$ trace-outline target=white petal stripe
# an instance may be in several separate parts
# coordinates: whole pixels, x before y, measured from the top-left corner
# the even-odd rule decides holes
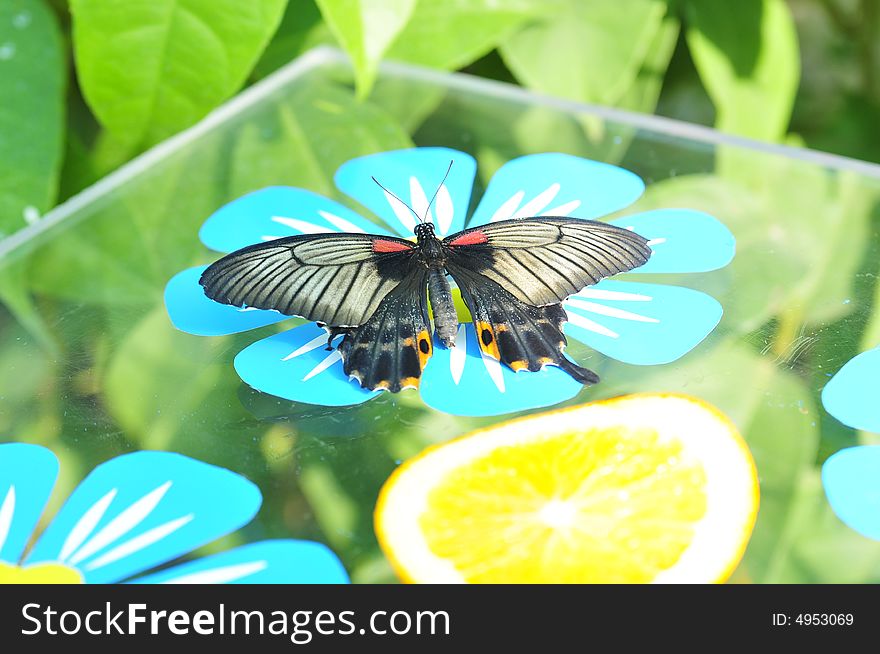
[[[114,562],[139,551],[161,540],[193,520],[194,514],[190,514],[162,524],[145,532],[110,550],[85,566],[86,570],[94,570]]]
[[[443,236],[447,235],[452,223],[454,216],[454,205],[450,194],[445,184],[439,188],[435,202],[436,217],[439,234]]]
[[[593,332],[613,338],[618,338],[619,334],[577,313],[571,312],[568,316],[568,322],[574,325]]]
[[[117,489],[113,488],[96,502],[84,513],[71,530],[63,544],[58,559],[64,563],[92,532],[103,516],[117,494]]]
[[[428,199],[417,177],[411,176],[409,181],[410,185],[411,206],[420,219],[426,217],[426,222],[433,222],[432,214],[428,205]]]
[[[529,217],[537,215],[548,206],[551,201],[556,197],[561,187],[559,183],[554,183],[520,208],[513,217],[516,218]]]
[[[490,222],[496,222],[507,219],[512,217],[525,195],[524,191],[520,190],[512,196],[499,207],[491,217]]]
[[[500,393],[506,393],[505,384],[500,362],[486,354],[482,349],[480,349],[481,357],[487,372]]]
[[[545,211],[540,215],[547,216],[568,216],[573,211],[577,209],[581,204],[581,200],[574,200]]]
[[[455,384],[458,385],[461,379],[464,369],[466,361],[467,345],[467,340],[466,336],[465,325],[460,325],[455,342],[455,347],[450,350],[450,373]]]
[[[658,323],[659,320],[624,310],[610,307],[597,303],[574,299],[569,299],[565,305],[600,315],[638,322],[653,323]]]
[[[275,222],[291,228],[303,234],[331,233],[335,230],[306,221],[279,216],[274,216],[270,219]]]
[[[205,570],[180,576],[161,582],[163,584],[218,584],[229,583],[254,574],[268,568],[268,561],[255,561]]]
[[[2,550],[8,536],[10,530],[15,508],[16,498],[15,489],[15,485],[10,485],[0,508],[0,550]]]
[[[328,335],[319,335],[303,345],[283,358],[282,361],[287,361],[302,355],[316,349],[327,342]]]
[[[318,214],[341,231],[353,233],[365,233],[363,229],[351,222],[334,214],[319,209]]]
[[[318,364],[308,373],[303,377],[302,381],[304,382],[319,374],[336,363],[342,360],[342,353],[337,349],[332,352],[323,360]]]
[[[383,191],[385,196],[396,216],[407,231],[414,232],[416,222],[414,217],[407,206],[405,206],[403,202],[387,192]]]
[[[172,481],[167,481],[132,504],[112,520],[93,537],[84,544],[70,559],[71,564],[76,565],[126,534],[148,517],[164,496],[172,485]]]
[[[634,293],[591,288],[585,288],[571,298],[574,299],[585,298],[602,300],[625,301],[650,301],[654,298],[650,296]]]

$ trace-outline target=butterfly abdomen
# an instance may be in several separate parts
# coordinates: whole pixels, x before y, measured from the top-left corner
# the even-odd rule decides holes
[[[456,339],[459,324],[450,286],[444,269],[439,266],[430,266],[428,273],[428,291],[434,319],[434,327],[438,337],[447,347],[453,347]]]

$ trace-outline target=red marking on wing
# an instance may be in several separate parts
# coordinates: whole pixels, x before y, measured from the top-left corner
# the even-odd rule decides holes
[[[375,253],[384,253],[399,252],[411,250],[413,246],[396,241],[381,239],[374,239],[372,248]]]
[[[488,242],[488,238],[485,233],[479,230],[475,230],[467,233],[454,239],[447,244],[450,246],[462,246],[483,244]]]

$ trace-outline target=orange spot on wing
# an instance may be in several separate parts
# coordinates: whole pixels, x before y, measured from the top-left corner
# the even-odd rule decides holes
[[[373,241],[372,248],[374,252],[381,253],[386,253],[407,251],[412,249],[412,245],[400,242],[378,238]]]
[[[475,324],[480,347],[485,353],[500,361],[500,355],[498,346],[495,337],[495,333],[490,323],[478,320]]]
[[[485,233],[479,230],[475,230],[462,235],[448,242],[447,245],[452,246],[462,246],[483,244],[488,242],[488,238]]]

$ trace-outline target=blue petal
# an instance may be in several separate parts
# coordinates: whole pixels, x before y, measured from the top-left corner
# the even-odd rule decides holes
[[[842,423],[856,429],[880,433],[880,406],[878,402],[877,386],[880,379],[880,347],[858,355],[845,364],[826,385],[822,392],[822,401],[826,410]]]
[[[425,369],[421,383],[421,396],[427,405],[450,414],[465,416],[491,416],[548,406],[570,399],[579,393],[583,386],[557,367],[549,366],[537,372],[522,371],[515,372],[507,366],[481,354],[472,322],[460,326],[456,347],[448,350],[436,339],[433,355]]]
[[[698,291],[674,286],[604,280],[571,297],[563,304],[570,318],[564,329],[566,334],[613,358],[626,363],[649,365],[667,363],[677,360],[701,342],[717,325],[722,315],[722,307],[714,298]]]
[[[869,538],[880,540],[880,446],[860,446],[841,450],[827,459],[822,468],[822,477],[824,488],[830,504],[836,515],[852,529]]]
[[[215,302],[207,297],[198,281],[207,265],[184,270],[173,277],[166,286],[164,297],[170,320],[177,329],[187,333],[204,336],[226,335],[250,330],[279,322],[290,318],[275,311],[241,308]]]
[[[58,561],[76,568],[83,574],[87,583],[113,583],[173,559],[237,529],[252,519],[261,504],[261,496],[256,486],[235,473],[173,453],[144,451],[117,457],[95,468],[75,490],[38,542],[28,558],[28,563]]]
[[[222,207],[207,219],[199,233],[202,242],[210,248],[222,252],[230,252],[252,244],[270,240],[274,237],[284,237],[308,233],[335,232],[354,232],[388,234],[385,230],[338,203],[322,196],[299,188],[283,187],[270,187],[243,196]]]
[[[711,271],[726,266],[733,259],[735,252],[735,238],[726,226],[710,215],[697,211],[685,209],[662,209],[625,217],[610,222],[618,226],[632,229],[649,240],[653,253],[649,261],[633,272],[644,273],[683,273]]]
[[[346,572],[336,555],[325,546],[316,542],[289,540],[276,540],[260,542],[242,546],[232,550],[173,567],[158,573],[137,579],[133,583],[153,584],[184,583],[311,584],[340,584],[349,583]]]
[[[560,153],[545,153],[525,156],[509,161],[494,175],[469,225],[473,226],[510,218],[546,215],[567,215],[583,218],[596,218],[619,210],[633,203],[644,192],[644,184],[638,176],[624,169],[611,165]]]
[[[26,444],[11,443],[0,445],[0,561],[16,564],[33,532],[49,498],[58,473],[58,461],[51,451],[41,446]]]
[[[313,322],[256,342],[238,354],[234,362],[236,370],[243,381],[255,389],[279,397],[294,401],[329,406],[340,406],[357,404],[372,399],[378,391],[373,392],[362,389],[356,381],[350,380],[344,372],[339,351],[326,351],[328,333]]]
[[[442,181],[452,160],[453,165],[429,212],[440,236],[460,231],[464,226],[476,169],[476,161],[468,154],[443,147],[429,147],[385,152],[353,159],[340,167],[335,176],[335,182],[338,188],[368,208],[387,223],[394,231],[405,237],[413,236],[416,219],[408,209],[389,196],[373,181],[373,177],[400,199],[407,203],[421,216],[425,215],[428,203]]]

